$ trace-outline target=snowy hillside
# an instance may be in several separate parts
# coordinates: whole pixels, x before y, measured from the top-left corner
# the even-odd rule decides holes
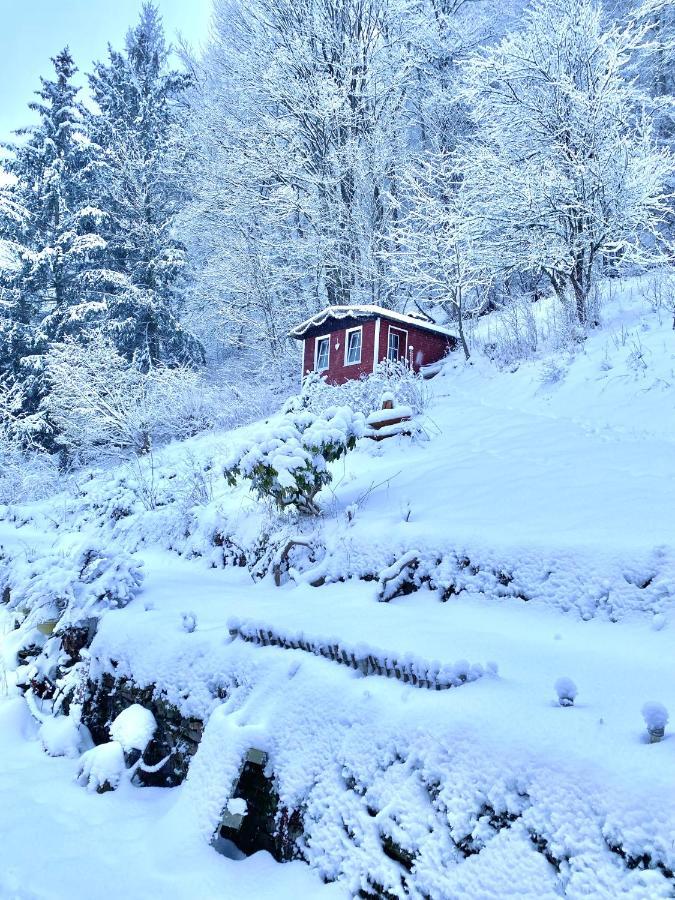
[[[321,517],[278,513],[251,493],[245,480],[232,487],[222,473],[237,448],[259,442],[263,424],[174,444],[146,464],[80,476],[67,491],[43,503],[2,509],[0,579],[7,605],[4,650],[8,699],[0,703],[3,807],[0,894],[20,898],[46,897],[55,871],[68,896],[83,897],[63,847],[86,840],[93,873],[86,896],[148,897],[280,896],[459,897],[672,897],[674,883],[672,737],[650,745],[641,710],[651,700],[675,710],[675,657],[672,652],[675,570],[672,527],[675,492],[675,350],[670,312],[650,306],[643,282],[635,281],[604,305],[603,326],[564,352],[542,349],[528,361],[504,369],[480,354],[469,364],[454,358],[430,382],[420,433],[374,443],[365,437],[332,468],[333,482],[318,495]],[[92,740],[74,713],[50,719],[50,702],[29,689],[32,718],[12,684],[35,685],[45,673],[53,597],[67,597],[67,610],[86,608],[97,626],[92,644],[77,661],[79,683],[111,691],[112,706],[84,698],[84,716],[100,752],[83,779],[94,787],[121,777],[114,742],[101,744],[99,719],[114,718],[117,690],[146,699],[158,718],[167,707],[182,721],[201,723],[183,785],[139,788],[123,780],[117,791],[100,796],[71,783]],[[288,843],[280,858],[306,860],[279,867],[265,852],[246,859],[228,844],[224,857],[208,846],[238,785],[250,817],[262,815],[238,778],[249,748],[266,753],[265,776],[275,788],[275,820]],[[49,836],[37,864],[32,854],[36,820]],[[137,853],[138,834],[151,829],[153,853]],[[18,670],[15,651],[33,645],[44,656],[26,655]],[[172,784],[182,780],[171,760],[160,770]],[[107,845],[119,847],[125,861],[122,875]]]

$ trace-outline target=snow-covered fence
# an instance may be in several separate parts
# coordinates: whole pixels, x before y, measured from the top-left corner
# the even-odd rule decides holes
[[[301,631],[287,630],[283,632],[257,623],[232,618],[228,622],[228,629],[232,640],[237,638],[261,646],[274,646],[286,649],[298,649],[359,671],[364,675],[379,675],[398,680],[416,687],[434,690],[444,690],[477,680],[487,674],[496,676],[498,671],[496,663],[488,662],[486,666],[461,660],[448,664],[427,660],[408,654],[398,657],[379,648],[363,644],[347,645],[334,638],[308,637]]]

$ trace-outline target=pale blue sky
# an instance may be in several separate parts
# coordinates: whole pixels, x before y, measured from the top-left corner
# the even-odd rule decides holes
[[[135,23],[143,0],[0,0],[0,140],[11,139],[11,130],[30,123],[32,114],[27,108],[27,103],[34,99],[32,92],[38,88],[40,75],[50,77],[53,71],[50,61],[65,45],[69,45],[80,72],[89,70],[92,60],[105,57],[108,42],[119,48],[129,27]],[[159,0],[158,5],[162,14],[168,38],[173,41],[179,30],[189,42],[197,45],[206,38],[212,0]]]

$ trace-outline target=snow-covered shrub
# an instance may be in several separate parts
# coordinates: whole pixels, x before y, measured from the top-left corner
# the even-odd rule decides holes
[[[0,434],[0,504],[10,504],[42,500],[56,493],[60,485],[59,467],[56,457],[45,452],[25,450],[13,442],[4,442]]]
[[[648,367],[648,363],[646,357],[646,352],[640,340],[639,334],[631,340],[631,348],[626,358],[626,365],[629,370],[636,374],[642,374]]]
[[[79,720],[79,716],[67,715],[44,716],[38,733],[40,741],[46,753],[51,756],[63,756],[71,758],[77,758],[83,750],[91,747],[91,737],[86,727]]]
[[[420,414],[428,407],[429,393],[428,387],[422,376],[414,372],[405,362],[384,360],[378,364],[373,373],[338,385],[328,383],[325,377],[315,373],[308,376],[303,383],[302,394],[290,402],[296,406],[301,405],[314,412],[321,413],[334,406],[346,404],[355,410],[367,415],[382,406],[382,396],[389,393],[394,399],[395,405],[409,406],[415,414]]]
[[[546,386],[558,383],[564,379],[567,369],[558,360],[553,358],[548,360],[542,365],[540,378],[542,385]]]
[[[92,748],[83,754],[80,760],[77,781],[91,791],[95,790],[100,793],[110,790],[115,790],[124,778],[130,782],[138,769],[148,772],[156,772],[166,764],[166,757],[154,766],[147,766],[143,760],[143,756],[157,729],[157,723],[152,712],[139,704],[133,704],[120,712],[109,727],[111,741]]]
[[[306,409],[289,410],[282,416],[272,421],[233,451],[224,467],[224,475],[233,487],[241,477],[248,479],[255,493],[262,498],[271,498],[279,509],[294,507],[302,513],[316,514],[320,512],[315,496],[333,479],[327,465],[341,458],[365,432],[364,416],[345,406],[328,408],[321,416]]]
[[[657,613],[653,615],[652,620],[651,626],[654,631],[660,631],[664,628],[667,623],[667,617],[662,613]]]
[[[658,702],[651,701],[644,704],[641,711],[647,728],[650,743],[656,743],[661,741],[664,737],[665,729],[669,719],[668,711],[664,705]]]
[[[124,551],[104,549],[87,543],[74,549],[41,554],[34,551],[5,560],[0,575],[0,591],[7,599],[7,607],[24,628],[51,625],[55,633],[100,617],[107,609],[123,607],[137,594],[142,582],[141,562]]]
[[[117,789],[124,775],[126,768],[123,749],[117,741],[112,741],[94,747],[84,753],[79,760],[77,779],[78,783],[84,786],[90,791],[104,792]]]
[[[509,298],[498,312],[489,318],[487,332],[482,342],[483,351],[499,365],[509,366],[515,362],[532,357],[538,348],[540,336],[535,315],[535,307],[530,296],[526,295]]]
[[[562,676],[555,683],[554,688],[558,697],[558,701],[560,706],[566,707],[574,705],[574,702],[577,695],[577,688],[574,682],[571,678]]]
[[[44,411],[57,434],[57,442],[72,455],[85,460],[98,459],[103,455],[117,457],[121,455],[146,453],[157,443],[189,437],[209,428],[233,424],[232,406],[223,397],[222,388],[210,383],[199,373],[188,367],[169,368],[160,366],[142,372],[130,365],[107,338],[97,334],[85,346],[75,340],[53,345],[46,359],[46,373],[51,390],[44,403]]]
[[[184,631],[188,633],[192,633],[196,630],[197,624],[197,618],[194,612],[182,612],[182,627]]]
[[[4,560],[0,570],[0,595],[14,619],[15,631],[6,641],[6,655],[29,648],[30,662],[17,670],[17,684],[27,692],[51,701],[53,712],[81,705],[86,696],[89,666],[87,649],[95,634],[98,620],[108,609],[123,607],[136,595],[142,582],[141,564],[126,552],[103,550],[87,544],[67,552],[53,551],[45,555],[21,554]]]
[[[25,401],[20,391],[13,385],[0,379],[0,504],[6,504],[43,499],[56,491],[58,475],[58,466],[55,458],[46,453],[36,450],[33,439],[33,428],[37,425],[33,419],[21,418],[20,411]]]

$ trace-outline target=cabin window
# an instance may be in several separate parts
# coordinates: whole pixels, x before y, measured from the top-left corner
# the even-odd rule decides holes
[[[362,330],[360,326],[359,328],[348,330],[346,336],[345,365],[357,364],[361,362],[362,336]]]
[[[316,354],[315,371],[323,371],[329,369],[329,343],[330,339],[327,337],[317,339],[316,344]]]
[[[387,356],[390,361],[398,361],[400,348],[400,333],[390,330],[388,340],[388,351]]]
[[[407,332],[403,329],[394,328],[390,325],[388,334],[387,353],[387,359],[393,362],[405,359],[407,339]]]

